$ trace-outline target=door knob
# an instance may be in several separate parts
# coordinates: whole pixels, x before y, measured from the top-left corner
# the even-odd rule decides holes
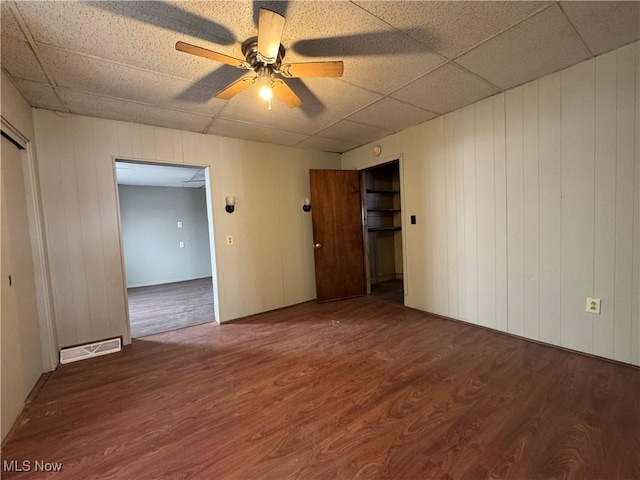
[[[314,246],[314,250],[315,249],[321,248],[321,244],[319,243],[314,243],[313,248]]]

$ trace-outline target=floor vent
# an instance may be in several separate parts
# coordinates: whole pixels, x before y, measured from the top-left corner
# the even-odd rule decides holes
[[[121,351],[122,341],[121,337],[105,340],[89,344],[82,345],[64,348],[60,350],[60,363],[64,364],[112,353]]]

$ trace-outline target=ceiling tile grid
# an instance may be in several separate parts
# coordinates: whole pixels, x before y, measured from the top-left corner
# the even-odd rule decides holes
[[[383,95],[352,85],[339,79],[331,78],[308,78],[303,80],[293,79],[289,83],[303,101],[302,109],[306,110],[309,105],[312,112],[323,112],[336,118],[342,118],[360,109],[365,105],[371,104],[383,98]]]
[[[590,57],[590,53],[558,6],[554,6],[515,26],[508,31],[491,39],[457,59],[457,63],[504,89],[510,88],[546,75],[575,64]]]
[[[560,2],[392,1],[346,0],[266,2],[244,0],[222,1],[29,2],[3,0],[0,6],[2,68],[13,80],[32,106],[226,136],[320,150],[342,152],[464,106],[501,91],[532,80],[640,39],[640,2],[576,1]],[[175,42],[182,41],[241,59],[240,44],[258,32],[257,22],[260,8],[269,8],[286,17],[282,43],[286,50],[284,62],[343,60],[343,78],[284,79],[302,101],[301,107],[291,109],[275,98],[270,112],[257,94],[257,85],[228,100],[216,100],[215,94],[247,72],[230,66],[175,50]]]
[[[29,43],[11,36],[3,37],[0,56],[2,65],[13,79],[26,79],[47,84],[48,80]]]
[[[238,95],[226,104],[220,113],[219,118],[265,125],[287,131],[311,135],[340,120],[322,112],[309,114],[301,108],[289,108],[275,96],[271,102],[273,108],[269,111],[267,103],[259,97],[254,89],[252,92]]]
[[[65,110],[58,97],[51,86],[46,83],[41,83],[17,79],[16,84],[19,89],[30,101],[32,105],[41,108],[57,111],[63,111]]]
[[[427,2],[413,1],[356,1],[355,3],[401,31],[405,31],[410,36],[432,50],[450,59],[455,57],[477,44],[528,16],[548,4],[550,2],[504,1],[481,2],[465,1],[431,1]]]
[[[278,144],[278,145],[293,146],[308,138],[308,135],[281,130],[261,125],[244,122],[240,122],[223,118],[216,118],[208,128],[207,133],[222,136],[229,136],[254,141]]]
[[[204,169],[185,166],[176,166],[158,165],[120,161],[115,161],[117,181],[119,185],[126,185],[164,187],[195,188],[203,188],[205,184],[204,175]]]
[[[390,97],[386,97],[381,100],[362,109],[346,118],[349,120],[378,127],[393,132],[397,132],[426,121],[437,116],[437,113],[419,108],[407,103],[404,103]]]
[[[374,126],[358,123],[348,120],[342,120],[317,133],[323,137],[338,140],[355,142],[362,145],[389,135],[394,132]]]
[[[4,1],[0,3],[1,34],[3,42],[7,38],[14,38],[14,39],[26,42],[27,40],[16,19],[11,10],[11,3]]]
[[[436,113],[443,114],[472,103],[498,92],[499,90],[482,79],[462,69],[453,63],[449,63],[426,75],[393,93],[392,97]]]
[[[630,1],[603,2],[593,1],[574,1],[560,2],[561,8],[583,39],[593,55],[601,54],[626,44],[638,38],[640,29],[640,1]]]
[[[361,144],[325,138],[320,136],[312,136],[296,145],[296,147],[337,153],[341,153],[358,147]]]
[[[226,102],[213,98],[215,91],[223,88],[225,84],[214,87],[200,83],[193,83],[184,79],[124,65],[116,62],[106,61],[95,57],[73,53],[65,50],[43,46],[40,50],[43,58],[59,87],[110,97],[161,106],[213,116],[217,114]],[[235,76],[227,75],[226,82],[235,81]]]
[[[205,131],[213,118],[207,116],[141,104],[137,104],[133,102],[79,92],[74,90],[59,89],[62,99],[73,113],[116,120],[120,120],[157,126],[199,132]]]

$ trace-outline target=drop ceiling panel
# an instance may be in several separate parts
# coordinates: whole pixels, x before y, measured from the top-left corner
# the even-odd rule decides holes
[[[92,6],[101,10],[156,26],[166,30],[175,31],[207,41],[223,45],[228,45],[233,43],[237,40],[234,33],[239,30],[251,28],[249,20],[253,8],[250,2],[237,2],[222,1],[216,2],[156,1],[107,1]],[[233,13],[229,10],[233,7]]]
[[[48,109],[56,111],[63,111],[65,110],[55,93],[52,87],[47,84],[33,82],[26,80],[16,80],[19,89],[28,100],[33,107]]]
[[[213,43],[166,28],[162,28],[115,12],[127,7],[128,2],[21,2],[19,6],[37,42],[91,55],[129,65],[135,66],[192,80],[199,80],[221,65],[220,64],[175,50],[175,43],[180,40],[216,50],[232,56],[241,56],[240,44],[228,41],[224,44]],[[222,25],[225,21],[225,17],[231,18],[231,13],[241,6],[229,8],[224,12],[223,5],[216,6],[218,2],[207,2],[213,10],[220,10],[218,20]],[[255,34],[255,26],[251,23],[243,23],[246,33]],[[151,2],[141,2],[145,5],[151,5]],[[112,6],[112,12],[106,6]]]
[[[72,113],[125,121],[198,132],[204,132],[211,121],[211,117],[172,110],[93,95],[60,88],[62,99],[69,107]]]
[[[338,120],[324,113],[308,113],[301,108],[290,109],[276,97],[272,98],[272,111],[267,110],[267,103],[258,97],[257,86],[253,86],[244,93],[236,96],[228,101],[218,116],[225,119],[259,124],[269,127],[287,131],[309,135],[321,130]]]
[[[186,80],[132,67],[86,55],[75,54],[64,50],[48,47],[42,47],[41,52],[46,65],[55,78],[59,86],[88,93],[162,106],[214,116],[226,102],[213,98],[216,92],[235,79],[236,72],[232,70],[233,76],[227,75],[218,87],[197,83],[195,84]]]
[[[2,26],[1,33],[2,39],[8,38],[12,38],[23,41],[27,41],[27,40],[22,30],[17,22],[8,2],[0,2],[0,17]]]
[[[636,40],[640,38],[640,2],[635,1],[611,2],[574,1],[570,2],[561,2],[561,7],[594,55],[600,54]],[[598,21],[594,22],[595,17]]]
[[[395,132],[400,131],[414,125],[421,123],[437,116],[438,114],[433,112],[427,111],[389,97],[386,97],[348,117],[348,120],[381,128],[391,132]]]
[[[498,92],[498,90],[483,80],[451,63],[450,63],[421,78],[392,94],[393,97],[408,103],[411,103],[427,110],[443,114],[474,102]]]
[[[381,94],[375,93],[349,84],[339,79],[331,78],[304,78],[306,79],[286,80],[303,101],[303,109],[310,107],[312,111],[319,111],[336,118],[341,118],[354,112],[363,106],[374,102],[382,98]]]
[[[14,79],[25,79],[45,83],[48,81],[46,76],[33,52],[32,48],[26,41],[22,41],[13,37],[2,35],[1,61],[2,65]]]
[[[356,58],[348,60],[349,68],[345,69],[343,79],[355,85],[375,91],[383,94],[387,94],[408,83],[422,74],[432,70],[443,63],[442,58],[426,51],[416,53],[392,55],[378,55],[375,61],[370,59]]]
[[[345,71],[342,78],[349,83],[380,93],[387,93],[441,64],[445,59],[427,50],[403,33],[398,31],[379,19],[350,2],[309,2],[293,2],[287,12],[291,19],[285,26],[283,43],[288,49],[286,61],[304,61],[341,59],[345,61]]]
[[[47,81],[57,83],[73,112],[201,132],[217,129],[220,134],[290,145],[294,143],[309,148],[344,151],[448,111],[459,108],[504,89],[540,77],[591,56],[581,37],[594,52],[607,51],[637,39],[639,2],[528,2],[487,2],[317,1],[263,2],[239,1],[89,2],[14,2],[36,43],[36,52],[53,79],[46,78],[10,8],[14,3],[0,2],[3,69],[15,80],[32,106],[64,110]],[[276,98],[270,113],[254,87],[226,102],[211,97],[245,72],[229,66],[174,50],[179,40],[241,58],[240,43],[256,33],[259,8],[265,6],[287,17],[282,42],[286,50],[285,62],[344,60],[344,78],[287,79],[288,83],[304,102],[300,108],[290,110]],[[458,56],[451,64],[446,57]]]
[[[358,123],[347,120],[342,120],[324,130],[319,133],[322,137],[345,141],[355,141],[361,144],[367,143],[385,137],[393,132],[377,127]]]
[[[285,131],[258,125],[242,122],[238,122],[221,118],[216,118],[207,133],[217,135],[261,142],[270,143],[288,146],[292,146],[307,138],[307,135]]]
[[[319,150],[329,152],[341,153],[355,148],[361,144],[357,143],[349,142],[344,141],[324,138],[323,137],[313,136],[297,144],[296,147],[315,150]]]
[[[396,1],[392,2],[370,1],[355,1],[358,5],[390,24],[406,33],[427,47],[449,58],[455,57],[484,40],[526,17],[549,3],[545,2],[512,2],[436,1],[425,2],[415,1]]]
[[[558,6],[554,5],[504,33],[497,36],[456,60],[460,64],[504,89],[510,88],[535,79],[575,64],[590,57],[590,55],[571,25]]]
[[[116,161],[116,167],[117,183],[125,185],[152,186],[193,188],[200,188],[205,184],[204,177],[204,170],[199,168],[174,166],[156,165],[139,163]]]

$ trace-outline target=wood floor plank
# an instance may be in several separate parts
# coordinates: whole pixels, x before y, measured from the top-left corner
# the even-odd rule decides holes
[[[209,322],[215,322],[213,300],[212,277],[143,287],[127,288],[131,333],[133,339]]]
[[[55,475],[38,472],[3,472],[2,478],[109,479],[317,479],[332,478],[447,479],[511,478],[640,479],[640,370],[523,340],[466,324],[439,318],[396,304],[363,297],[326,304],[307,303],[223,325],[205,324],[136,340],[122,352],[59,367],[30,405],[2,451],[2,460],[40,460],[63,463],[63,470]]]

